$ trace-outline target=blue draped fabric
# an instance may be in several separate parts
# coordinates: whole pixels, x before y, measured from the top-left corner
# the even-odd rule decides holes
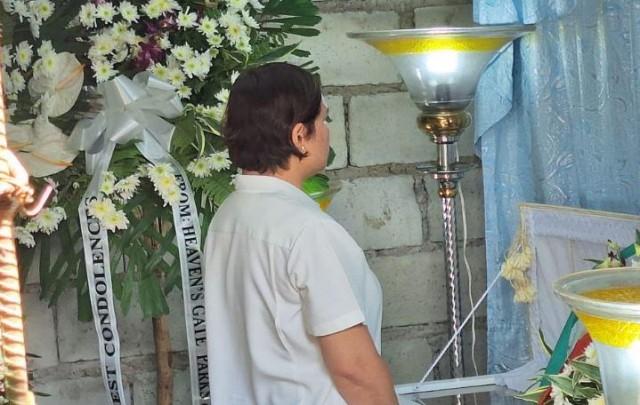
[[[491,65],[480,82],[476,98],[476,144],[483,163],[488,281],[495,277],[519,222],[518,203],[536,202],[638,214],[640,208],[640,0],[474,0],[474,18],[480,24],[514,23],[536,23],[536,32],[518,41]],[[488,299],[488,369],[490,373],[502,372],[522,364],[528,357],[526,306],[512,303],[513,292],[507,282],[500,282]]]

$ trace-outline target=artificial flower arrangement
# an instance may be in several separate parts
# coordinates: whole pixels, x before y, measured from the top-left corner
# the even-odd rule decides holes
[[[545,341],[542,332],[540,332],[540,342],[550,358],[544,371],[534,379],[535,383],[530,389],[516,397],[525,401],[541,405],[605,405],[597,355],[591,339],[588,333],[584,333],[569,351],[572,332],[578,322],[577,316],[572,312],[566,322],[553,350]],[[511,254],[503,266],[503,276],[512,282],[516,291],[523,286],[531,285],[529,280],[514,284],[514,280],[519,280],[524,277],[524,268],[529,266],[531,258],[531,251],[522,238],[516,238],[510,252]],[[603,269],[626,266],[629,261],[640,252],[640,232],[636,231],[636,242],[623,249],[615,242],[609,241],[607,248],[608,252],[604,260],[586,259],[595,264],[594,269]],[[535,291],[520,292],[521,296],[514,296],[514,300],[529,302],[535,295]]]
[[[34,218],[21,220],[16,228],[22,269],[28,269],[33,259],[32,248],[39,247],[39,266],[42,297],[54,303],[68,287],[76,287],[80,319],[90,319],[91,315],[77,212],[81,199],[93,177],[86,172],[91,164],[89,155],[80,152],[99,146],[100,138],[88,145],[82,135],[71,136],[83,121],[94,122],[106,108],[104,89],[122,75],[130,80],[142,74],[166,85],[161,92],[148,87],[158,110],[174,108],[173,113],[159,114],[159,119],[175,127],[167,145],[169,156],[184,168],[193,193],[202,230],[206,230],[216,208],[233,189],[232,181],[235,174],[220,136],[219,129],[231,85],[242,69],[279,59],[289,54],[304,58],[309,56],[292,38],[319,34],[314,26],[321,20],[311,0],[200,0],[89,1],[2,0],[4,37],[2,75],[9,101],[10,124],[8,130],[9,145],[29,171],[36,186],[48,182],[56,187],[57,194],[51,205]],[[136,148],[139,138],[125,140],[117,143],[107,168],[101,173],[100,196],[88,205],[89,212],[109,231],[114,292],[125,314],[136,300],[147,318],[169,313],[166,295],[180,285],[171,208],[180,201],[180,193],[175,166],[164,163],[152,163]],[[311,188],[326,187],[326,178],[315,178]],[[54,246],[64,246],[57,254],[51,253]],[[312,62],[301,65],[313,71]],[[116,266],[126,262],[124,270]]]

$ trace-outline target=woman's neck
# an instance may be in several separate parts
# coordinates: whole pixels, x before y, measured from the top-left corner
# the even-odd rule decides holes
[[[287,170],[267,171],[268,172],[261,173],[257,171],[243,170],[242,175],[254,175],[269,176],[278,178],[284,181],[288,182],[296,187],[301,189],[304,178],[298,174],[291,172],[293,171]]]

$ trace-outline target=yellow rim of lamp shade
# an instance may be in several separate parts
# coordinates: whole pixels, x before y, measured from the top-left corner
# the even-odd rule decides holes
[[[367,41],[373,46],[386,55],[421,54],[437,51],[480,52],[492,52],[497,51],[508,42],[511,38],[499,37],[412,37],[407,38],[371,39]]]

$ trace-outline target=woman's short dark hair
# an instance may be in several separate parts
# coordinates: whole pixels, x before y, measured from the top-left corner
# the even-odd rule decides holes
[[[231,89],[222,130],[225,142],[228,148],[231,161],[239,168],[260,172],[275,171],[279,168],[287,169],[287,164],[291,154],[302,159],[305,155],[298,150],[291,140],[291,131],[298,122],[304,124],[310,134],[314,133],[314,122],[320,111],[322,98],[320,81],[317,77],[297,66],[285,63],[270,63],[244,72],[238,77]]]

